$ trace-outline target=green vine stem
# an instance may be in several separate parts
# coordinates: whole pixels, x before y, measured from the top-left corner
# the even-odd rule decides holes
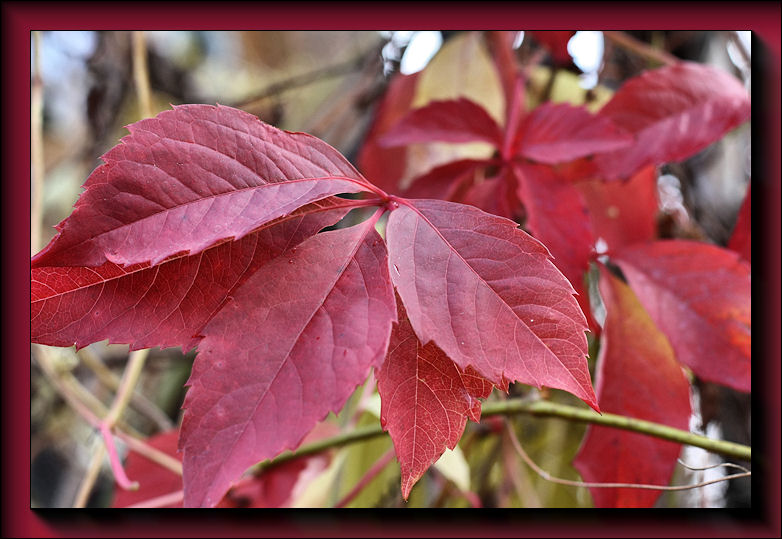
[[[655,437],[701,448],[711,452],[748,461],[751,461],[751,447],[731,442],[713,439],[686,431],[660,424],[634,418],[608,413],[598,414],[594,411],[564,404],[540,400],[532,401],[521,399],[511,399],[506,401],[488,402],[483,405],[482,417],[502,415],[528,414],[537,416],[556,417],[567,420],[583,422],[642,433]],[[329,449],[359,442],[380,436],[385,433],[379,425],[370,425],[302,446],[294,452],[288,451],[271,460],[267,460],[255,465],[250,471],[256,474],[272,466],[300,457],[316,454]]]

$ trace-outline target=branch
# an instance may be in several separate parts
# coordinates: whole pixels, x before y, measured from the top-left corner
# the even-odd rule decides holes
[[[638,419],[607,413],[601,415],[589,410],[547,401],[528,401],[521,399],[513,399],[504,401],[484,403],[482,416],[525,414],[540,416],[558,417],[562,419],[598,424],[605,426],[638,432],[658,438],[702,448],[708,451],[748,461],[751,461],[751,447],[731,442],[716,440],[664,425]],[[385,432],[380,425],[371,425],[301,446],[294,452],[287,451],[274,459],[260,462],[251,468],[251,472],[256,474],[268,468],[297,458],[314,454],[333,448],[344,446],[381,436]]]
[[[317,81],[347,74],[357,70],[361,68],[368,53],[362,53],[362,54],[350,60],[291,77],[270,85],[256,94],[250,95],[230,106],[238,108],[247,108],[259,101],[269,98],[295,88],[308,85]]]
[[[98,425],[99,430],[103,439],[115,479],[120,487],[127,490],[134,490],[138,488],[138,483],[130,481],[125,473],[116,450],[113,438],[112,430],[124,412],[130,400],[146,359],[149,353],[148,349],[131,352],[117,392],[110,408]],[[88,473],[82,482],[74,507],[84,507],[97,478],[97,473]],[[99,467],[105,455],[105,451],[99,450],[93,454],[89,468],[90,472]]]
[[[484,403],[482,416],[503,415],[510,415],[522,413],[540,416],[558,417],[564,419],[590,423],[637,432],[655,437],[701,448],[711,452],[747,461],[751,461],[751,447],[727,441],[716,440],[664,425],[630,417],[607,413],[598,414],[591,410],[557,403],[549,401],[529,401],[518,399],[505,400],[507,401]]]
[[[654,48],[643,42],[623,32],[617,31],[603,31],[604,37],[617,45],[642,57],[662,65],[672,65],[678,63],[679,59],[667,52],[659,49]]]
[[[150,94],[150,87],[147,63],[147,50],[145,36],[143,31],[133,31],[132,35],[133,67],[135,84],[139,107],[139,115],[143,118],[147,118],[152,116],[152,110]]]

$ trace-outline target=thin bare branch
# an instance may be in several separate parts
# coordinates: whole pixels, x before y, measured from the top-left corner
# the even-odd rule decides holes
[[[751,476],[751,472],[746,472],[728,475],[718,479],[701,482],[689,485],[674,486],[624,483],[607,483],[574,481],[555,477],[539,467],[528,455],[524,450],[519,441],[509,421],[505,420],[507,430],[512,444],[519,456],[541,477],[547,481],[563,485],[570,486],[592,488],[625,488],[666,491],[674,491],[689,490],[706,486],[712,484],[739,478]]]

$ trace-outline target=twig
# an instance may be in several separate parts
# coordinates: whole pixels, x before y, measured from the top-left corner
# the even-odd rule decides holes
[[[677,459],[678,463],[685,468],[694,471],[703,471],[717,468],[722,467],[738,469],[744,472],[750,473],[749,469],[743,466],[732,463],[726,462],[714,464],[702,467],[695,467],[687,464],[680,459]]]
[[[662,65],[672,65],[678,63],[680,60],[673,55],[663,50],[654,48],[643,42],[621,31],[603,31],[605,38],[625,49],[630,51],[646,59]]]
[[[98,427],[109,455],[110,464],[116,481],[121,488],[134,490],[138,488],[138,484],[129,480],[125,473],[117,453],[113,440],[112,430],[129,403],[131,395],[140,375],[149,352],[148,348],[130,353],[130,355],[120,385],[113,402],[106,415],[99,423]],[[98,475],[93,476],[89,474],[84,479],[80,492],[90,492]],[[102,461],[104,456],[101,451],[97,451],[93,454],[90,469],[95,465],[95,461]]]
[[[113,391],[117,391],[120,384],[120,378],[110,370],[96,353],[92,352],[89,348],[83,348],[77,354],[83,364],[91,370],[102,384]],[[155,423],[159,430],[166,431],[174,428],[175,426],[173,422],[157,405],[142,394],[136,391],[131,396],[130,403],[132,407]]]
[[[123,432],[117,429],[116,435],[125,442],[129,449],[136,452],[150,460],[180,476],[182,475],[182,463],[175,458],[153,447],[147,443]]]
[[[105,447],[101,441],[98,441],[91,461],[86,474],[81,483],[73,505],[74,508],[82,508],[86,507],[93,486],[97,480],[101,469],[106,452]]]
[[[147,49],[144,31],[132,31],[133,63],[134,79],[138,99],[139,109],[139,113],[142,118],[147,118],[152,116],[152,109],[151,105],[149,77],[147,63]]]
[[[722,478],[689,485],[674,486],[626,483],[607,483],[574,481],[555,477],[539,467],[526,453],[520,443],[509,421],[506,418],[506,427],[512,444],[516,451],[525,462],[531,468],[541,477],[547,481],[563,485],[580,487],[595,488],[627,488],[649,490],[674,491],[689,490],[732,479],[751,476],[751,472],[747,472],[723,476]]]
[[[335,504],[334,508],[341,508],[347,506],[390,462],[394,457],[395,454],[392,446],[384,455],[380,457],[351,490],[339,501]]]
[[[350,73],[361,68],[366,57],[367,53],[364,53],[356,57],[341,63],[328,66],[309,72],[294,76],[272,84],[259,92],[234,103],[232,106],[239,108],[247,108],[267,98],[272,97],[298,87],[304,86],[323,79],[331,78]]]
[[[33,69],[31,85],[31,227],[31,254],[35,254],[40,249],[42,222],[44,169],[43,138],[43,86],[40,62],[41,36],[40,31],[33,31]]]

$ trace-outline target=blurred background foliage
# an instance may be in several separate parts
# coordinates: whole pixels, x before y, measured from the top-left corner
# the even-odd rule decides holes
[[[144,32],[153,114],[180,103],[218,103],[239,107],[282,129],[312,133],[332,145],[354,163],[388,83],[399,73],[420,73],[413,106],[420,106],[432,100],[466,96],[478,102],[500,120],[503,106],[501,85],[482,32],[373,32],[272,31],[258,32]],[[408,503],[401,500],[399,465],[387,456],[393,447],[388,435],[331,451],[326,462],[292,488],[284,506],[410,507],[587,507],[592,505],[588,490],[553,484],[536,475],[519,460],[500,421],[469,422],[458,449],[430,470],[413,490]],[[87,176],[100,162],[99,157],[127,133],[122,127],[142,117],[134,87],[131,32],[41,32],[37,51],[43,90],[44,183],[41,247],[55,235],[54,226],[69,215]],[[661,230],[669,226],[671,236],[688,235],[673,228],[695,224],[688,233],[723,244],[730,234],[749,179],[749,128],[742,127],[683,164],[666,166],[660,178]],[[571,58],[554,58],[535,40],[519,32],[513,49],[520,64],[529,63],[528,107],[546,98],[599,108],[622,82],[654,64],[597,32],[578,32],[567,45]],[[31,502],[34,507],[71,507],[99,437],[65,402],[34,360],[31,365]],[[194,353],[153,349],[123,422],[131,432],[150,437],[176,427]],[[628,32],[638,41],[685,59],[718,65],[749,83],[749,32]],[[46,349],[58,376],[78,382],[103,405],[110,403],[127,358],[127,346],[97,343],[75,353],[72,349]],[[577,451],[586,426],[574,423],[526,416],[513,418],[512,425],[533,459],[554,476],[580,479],[570,462]],[[749,397],[704,384],[698,391],[703,401],[691,427],[719,438],[721,428],[731,440],[749,444]],[[748,484],[734,482],[696,491],[665,494],[658,506],[749,506]],[[378,423],[379,404],[371,375],[338,416],[331,416],[324,422],[343,430]],[[481,144],[458,145],[432,144],[411,150],[407,173],[410,177],[457,156],[481,157],[491,150]],[[106,464],[88,501],[88,506],[110,506],[115,500],[115,486]],[[716,457],[688,448],[683,457],[688,463],[709,464]],[[576,402],[569,394],[551,390],[549,398],[566,403]],[[528,395],[532,388],[512,386],[511,396]],[[347,497],[362,478],[371,479],[354,495]],[[682,468],[673,481],[692,480]],[[491,399],[507,398],[496,390]]]

